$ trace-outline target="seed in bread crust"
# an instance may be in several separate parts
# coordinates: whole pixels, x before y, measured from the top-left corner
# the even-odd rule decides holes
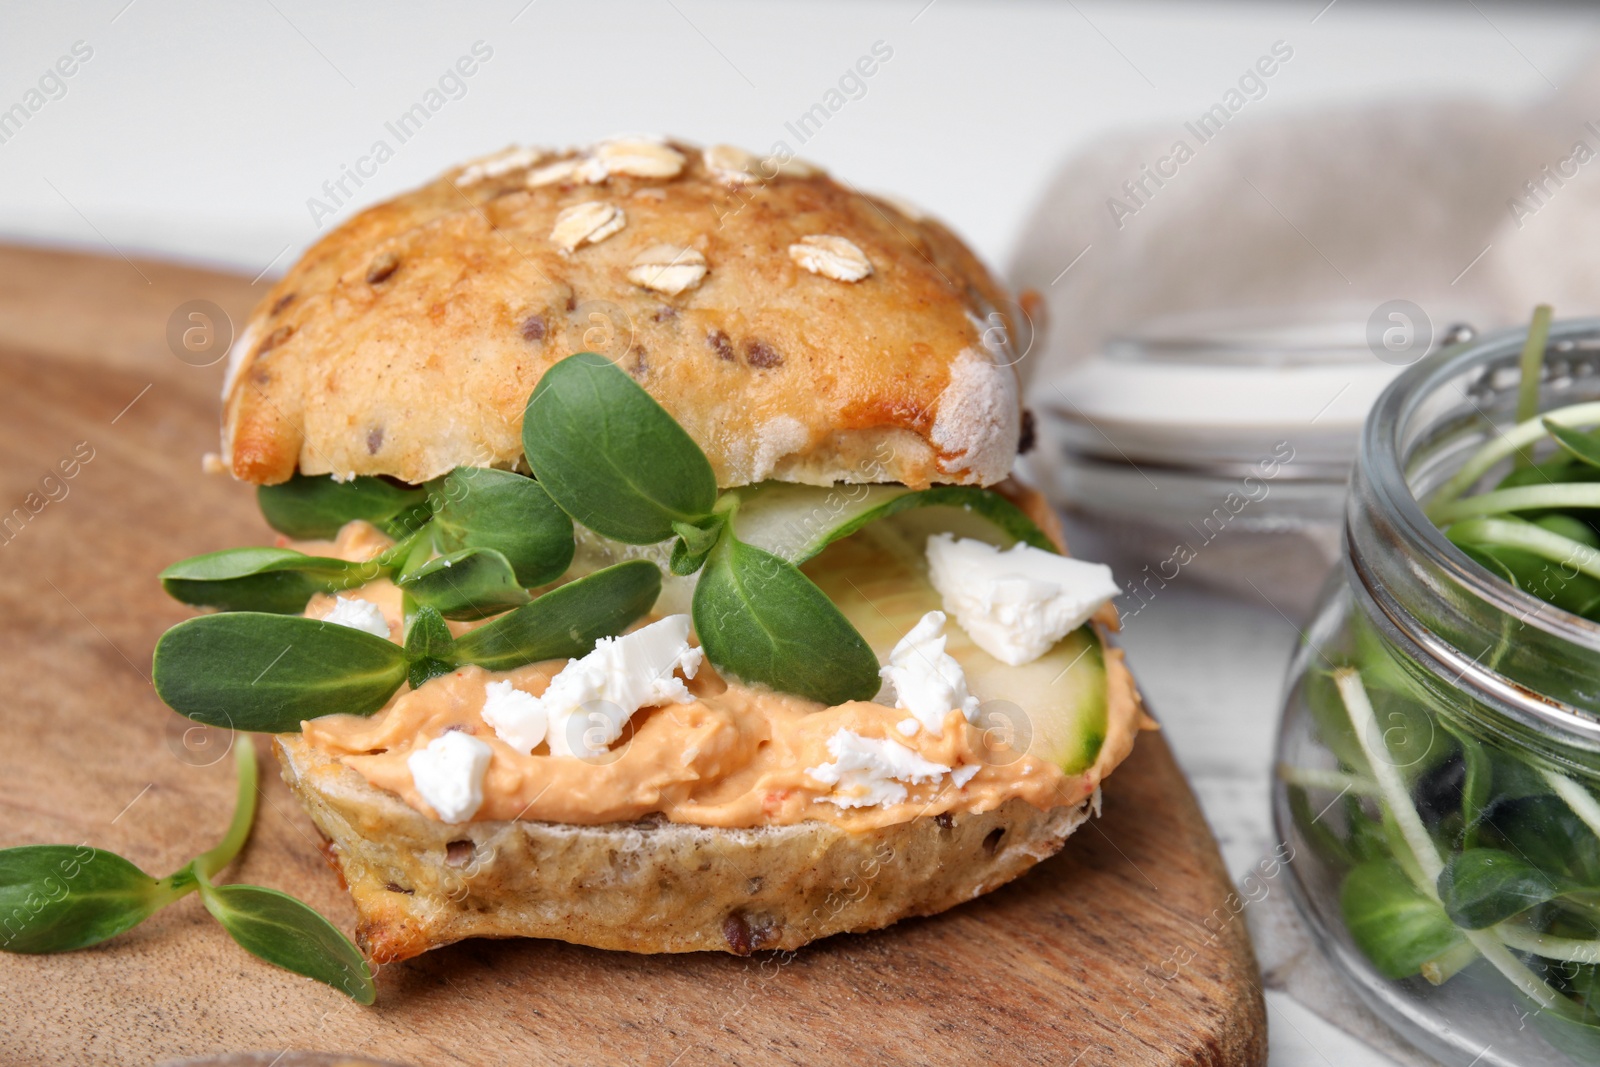
[[[760,180],[757,170],[760,161],[754,154],[732,145],[720,144],[706,148],[701,155],[705,166],[714,179],[729,185],[740,185],[752,183]]]
[[[670,295],[676,295],[699,284],[707,272],[705,257],[697,250],[666,243],[658,243],[643,250],[634,260],[627,273],[627,278],[634,284]]]
[[[573,179],[582,161],[574,158],[556,161],[531,171],[526,180],[526,184],[530,189]]]
[[[806,178],[814,176],[821,172],[820,168],[804,160],[792,156],[786,159],[781,159],[775,155],[765,160],[762,165],[764,169],[775,169],[777,175],[794,178]]]
[[[810,272],[844,282],[856,282],[870,275],[873,269],[871,262],[857,245],[843,237],[823,234],[803,237],[800,242],[788,246],[788,254],[794,262]]]
[[[745,359],[749,366],[759,369],[766,369],[778,366],[783,363],[783,357],[773,346],[761,340],[751,339],[744,343],[744,349]]]
[[[707,335],[707,343],[723,361],[735,361],[736,357],[734,349],[728,335],[720,329],[713,329]]]
[[[643,178],[671,178],[680,174],[685,162],[684,156],[670,146],[649,140],[637,139],[622,139],[599,143],[594,149],[592,159],[603,170],[603,175],[619,174]]]
[[[550,236],[552,241],[567,252],[572,252],[585,243],[596,244],[622,229],[626,223],[625,213],[617,206],[604,201],[590,201],[566,207],[557,215]]]
[[[496,177],[514,170],[527,168],[538,161],[545,154],[543,149],[528,147],[513,147],[470,164],[456,177],[455,184],[459,187],[466,187],[492,177]]]
[[[365,279],[368,285],[377,285],[385,281],[394,274],[400,263],[399,257],[393,251],[386,251],[375,257],[369,265]]]
[[[295,333],[295,327],[291,323],[277,328],[265,338],[257,348],[254,357],[258,359],[285,342]]]

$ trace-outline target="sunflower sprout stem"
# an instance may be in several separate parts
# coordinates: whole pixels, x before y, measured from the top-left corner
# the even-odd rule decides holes
[[[1542,420],[1548,420],[1558,425],[1575,429],[1600,425],[1600,402],[1589,402],[1556,409],[1539,416],[1523,421],[1484,444],[1459,470],[1436,491],[1426,510],[1431,519],[1438,508],[1453,501],[1469,489],[1488,471],[1508,456],[1548,435]]]
[[[1415,806],[1399,770],[1392,763],[1374,712],[1357,670],[1349,666],[1335,669],[1333,676],[1358,740],[1368,760],[1382,795],[1408,849],[1412,853],[1423,876],[1419,889],[1438,903],[1437,881],[1445,865]],[[1511,953],[1497,935],[1485,931],[1462,929],[1462,935],[1509,981],[1541,1007],[1565,1012],[1567,1005],[1565,998],[1536,975]]]
[[[1537,415],[1540,372],[1551,326],[1552,306],[1541,304],[1535,308],[1529,330],[1520,358],[1520,373],[1516,417],[1519,423],[1533,419]],[[1531,451],[1519,451],[1514,462],[1516,467],[1532,466]]]
[[[258,770],[255,748],[247,735],[234,735],[234,744],[237,781],[237,794],[236,805],[232,820],[224,837],[216,846],[196,858],[193,865],[198,879],[203,883],[216,874],[237,856],[249,835],[256,809]]]
[[[1600,837],[1600,802],[1583,786],[1567,777],[1551,770],[1539,768],[1539,773],[1551,787],[1590,830]]]
[[[1356,795],[1377,797],[1382,795],[1379,787],[1373,781],[1334,770],[1297,767],[1279,763],[1277,770],[1278,778],[1287,783],[1305,788],[1336,792],[1348,792]]]
[[[1518,520],[1481,518],[1467,520],[1453,524],[1446,535],[1455,543],[1460,544],[1508,547],[1523,550],[1555,563],[1570,567],[1591,577],[1600,578],[1600,551],[1549,530]]]
[[[1511,948],[1550,959],[1583,964],[1600,964],[1600,941],[1572,939],[1545,934],[1533,929],[1518,921],[1507,921],[1494,927],[1495,933]]]
[[[1459,499],[1448,504],[1435,506],[1431,516],[1436,523],[1449,523],[1464,519],[1505,513],[1554,508],[1600,509],[1600,483],[1561,483],[1557,484],[1524,486],[1496,490]]]
[[[1381,731],[1358,671],[1347,666],[1333,671],[1333,677],[1364,753],[1372,770],[1382,798],[1387,804],[1404,841],[1414,856],[1427,884],[1425,888],[1429,896],[1437,900],[1436,883],[1444,865],[1433,842],[1409,797],[1409,792],[1386,747],[1380,748],[1383,744]]]
[[[1420,972],[1423,978],[1436,987],[1443,984],[1477,959],[1479,954],[1475,946],[1469,942],[1463,942],[1447,950],[1437,958],[1423,964]]]

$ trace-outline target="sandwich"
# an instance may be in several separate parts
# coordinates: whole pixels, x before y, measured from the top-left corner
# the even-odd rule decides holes
[[[276,543],[194,556],[161,573],[168,593],[205,611],[167,631],[154,654],[155,688],[178,713],[218,726],[271,733],[284,778],[310,815],[358,911],[357,942],[374,962],[397,961],[464,938],[530,936],[640,953],[784,949],[947,909],[1009,882],[1054,852],[1098,808],[1101,784],[1149,724],[1112,632],[1117,588],[1107,567],[1067,557],[1053,512],[1010,474],[1025,432],[1014,362],[1015,303],[943,225],[898,202],[866,195],[793,157],[628,136],[569,151],[510,148],[358,214],[314,245],[257,306],[229,355],[220,466],[255,490]]]

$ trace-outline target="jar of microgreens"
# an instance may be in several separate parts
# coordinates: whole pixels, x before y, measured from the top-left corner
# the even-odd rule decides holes
[[[1332,959],[1370,1006],[1409,1040],[1446,1064],[1600,1064],[1600,396],[1600,319],[1550,325],[1546,308],[1528,329],[1442,350],[1410,368],[1381,395],[1366,423],[1346,505],[1343,557],[1290,666],[1274,797],[1278,829],[1293,850],[1292,883],[1300,910]]]
[[[1128,619],[1178,577],[1258,603],[1263,596],[1295,618],[1306,616],[1338,548],[1345,487],[1367,411],[1400,370],[1444,338],[1470,334],[1470,327],[1408,319],[1403,347],[1386,349],[1379,340],[1392,321],[1367,306],[1310,304],[1268,309],[1220,308],[1156,317],[1108,338],[1098,351],[1032,383],[1028,403],[1037,416],[1038,449],[1023,459],[1026,472],[1065,513],[1073,550],[1110,564],[1127,590],[1118,607]]]

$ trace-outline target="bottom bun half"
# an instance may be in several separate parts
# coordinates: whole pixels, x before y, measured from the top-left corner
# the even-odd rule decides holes
[[[790,950],[831,934],[874,930],[908,917],[933,914],[992,890],[1054,854],[1090,813],[1091,801],[1043,810],[1017,799],[980,814],[928,816],[866,832],[849,832],[822,821],[744,829],[725,829],[656,820],[589,826],[518,820],[445,824],[422,814],[290,734],[275,739],[284,777],[327,840],[326,853],[348,887],[358,911],[357,942],[375,963],[394,962],[469,937],[543,937],[612,950],[655,952]]]

